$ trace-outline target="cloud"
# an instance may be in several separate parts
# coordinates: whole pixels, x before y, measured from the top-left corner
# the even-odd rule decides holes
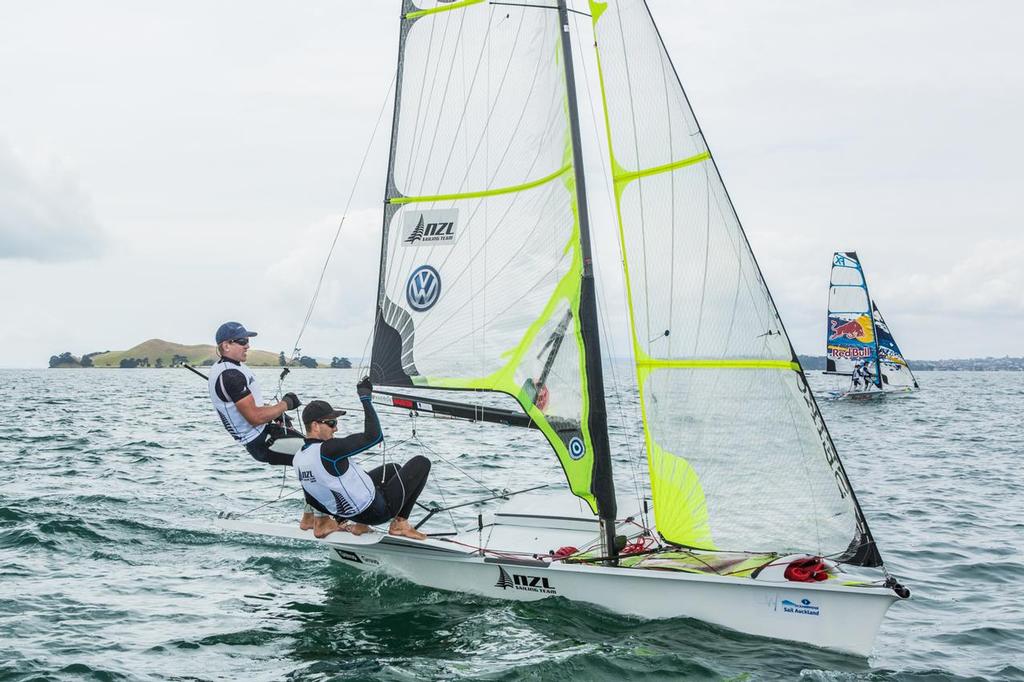
[[[0,142],[0,259],[26,259],[43,262],[79,260],[95,256],[103,249],[104,236],[93,214],[90,200],[80,188],[74,176],[54,164],[43,170],[33,170],[18,158],[10,147]]]
[[[358,354],[364,347],[371,331],[377,292],[382,213],[380,209],[350,211],[343,225],[328,266],[310,319],[298,346],[307,350],[332,349],[329,354]],[[265,279],[273,293],[272,306],[289,311],[284,325],[293,324],[296,335],[300,329],[341,218],[331,215],[305,228],[297,239],[290,240],[292,248],[268,268]]]
[[[962,315],[967,316],[1019,317],[1024,311],[1024,246],[1023,240],[998,239],[976,242],[952,267],[937,273],[925,274],[918,272],[910,273],[894,282],[895,287],[904,292],[905,304],[919,311]]]

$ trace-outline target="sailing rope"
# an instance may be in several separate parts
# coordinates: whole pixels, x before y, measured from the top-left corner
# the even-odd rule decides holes
[[[326,257],[304,319],[293,346],[293,356],[298,356],[300,351],[299,344],[311,318],[323,283],[324,277],[351,206],[353,198],[363,173],[364,168],[372,147],[397,78],[397,69],[388,88],[382,103],[379,114],[361,161],[340,221],[330,248]]]
[[[274,504],[299,492],[301,488],[294,489],[290,492],[284,493],[288,467],[283,467],[282,480],[279,489],[277,497],[272,500],[245,511],[241,512],[220,512],[217,517],[225,519],[235,519],[247,516],[261,509]]]

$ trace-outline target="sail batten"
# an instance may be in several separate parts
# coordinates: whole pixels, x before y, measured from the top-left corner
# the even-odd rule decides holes
[[[389,200],[391,204],[427,203],[434,202],[453,201],[487,197],[520,192],[556,180],[572,170],[572,165],[566,165],[556,171],[542,178],[517,185],[477,191],[439,195],[435,195],[408,197],[396,197]]]
[[[458,1],[440,5],[431,8],[413,11],[407,13],[403,15],[405,19],[411,20],[430,15],[455,10],[462,9],[485,2],[485,0],[458,0]]]
[[[635,171],[627,171],[621,170],[613,175],[613,179],[617,187],[622,186],[629,182],[648,176],[660,174],[700,163],[710,159],[710,153],[705,151],[687,158],[653,167]]]

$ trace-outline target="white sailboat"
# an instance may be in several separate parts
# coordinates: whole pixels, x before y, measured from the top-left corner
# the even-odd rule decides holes
[[[898,393],[906,393],[918,388],[918,383],[868,290],[866,279],[857,252],[834,252],[832,260],[828,308],[828,325],[826,337],[826,374],[852,377],[849,389],[835,393],[838,398],[871,398]]]
[[[333,558],[357,569],[386,571],[430,587],[520,601],[559,597],[646,618],[689,617],[747,633],[867,655],[887,608],[908,592],[889,576],[650,12],[643,0],[589,2],[597,55],[631,331],[634,378],[640,397],[654,524],[646,528],[646,500],[618,501],[614,488],[569,14],[564,0],[535,0],[522,4],[462,0],[403,0],[395,100],[370,379],[395,406],[538,429],[550,447],[534,456],[558,458],[569,486],[565,499],[520,495],[470,532],[418,541],[374,532],[358,537],[339,532],[319,540],[293,526],[232,519],[219,522],[224,528],[322,543]],[[514,397],[521,411],[507,411],[460,403],[473,391],[496,391]],[[451,402],[413,395],[418,388],[453,390]]]

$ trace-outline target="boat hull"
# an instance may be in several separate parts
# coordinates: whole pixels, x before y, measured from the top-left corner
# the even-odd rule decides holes
[[[341,542],[330,547],[330,558],[361,570],[381,571],[433,589],[472,593],[499,600],[532,601],[553,597],[588,603],[625,615],[649,619],[686,617],[753,635],[797,642],[867,657],[886,611],[897,598],[890,591],[867,588],[848,588],[800,583],[761,583],[756,580],[659,571],[567,564],[533,565],[529,562],[506,561],[393,548],[382,545],[350,545]]]

